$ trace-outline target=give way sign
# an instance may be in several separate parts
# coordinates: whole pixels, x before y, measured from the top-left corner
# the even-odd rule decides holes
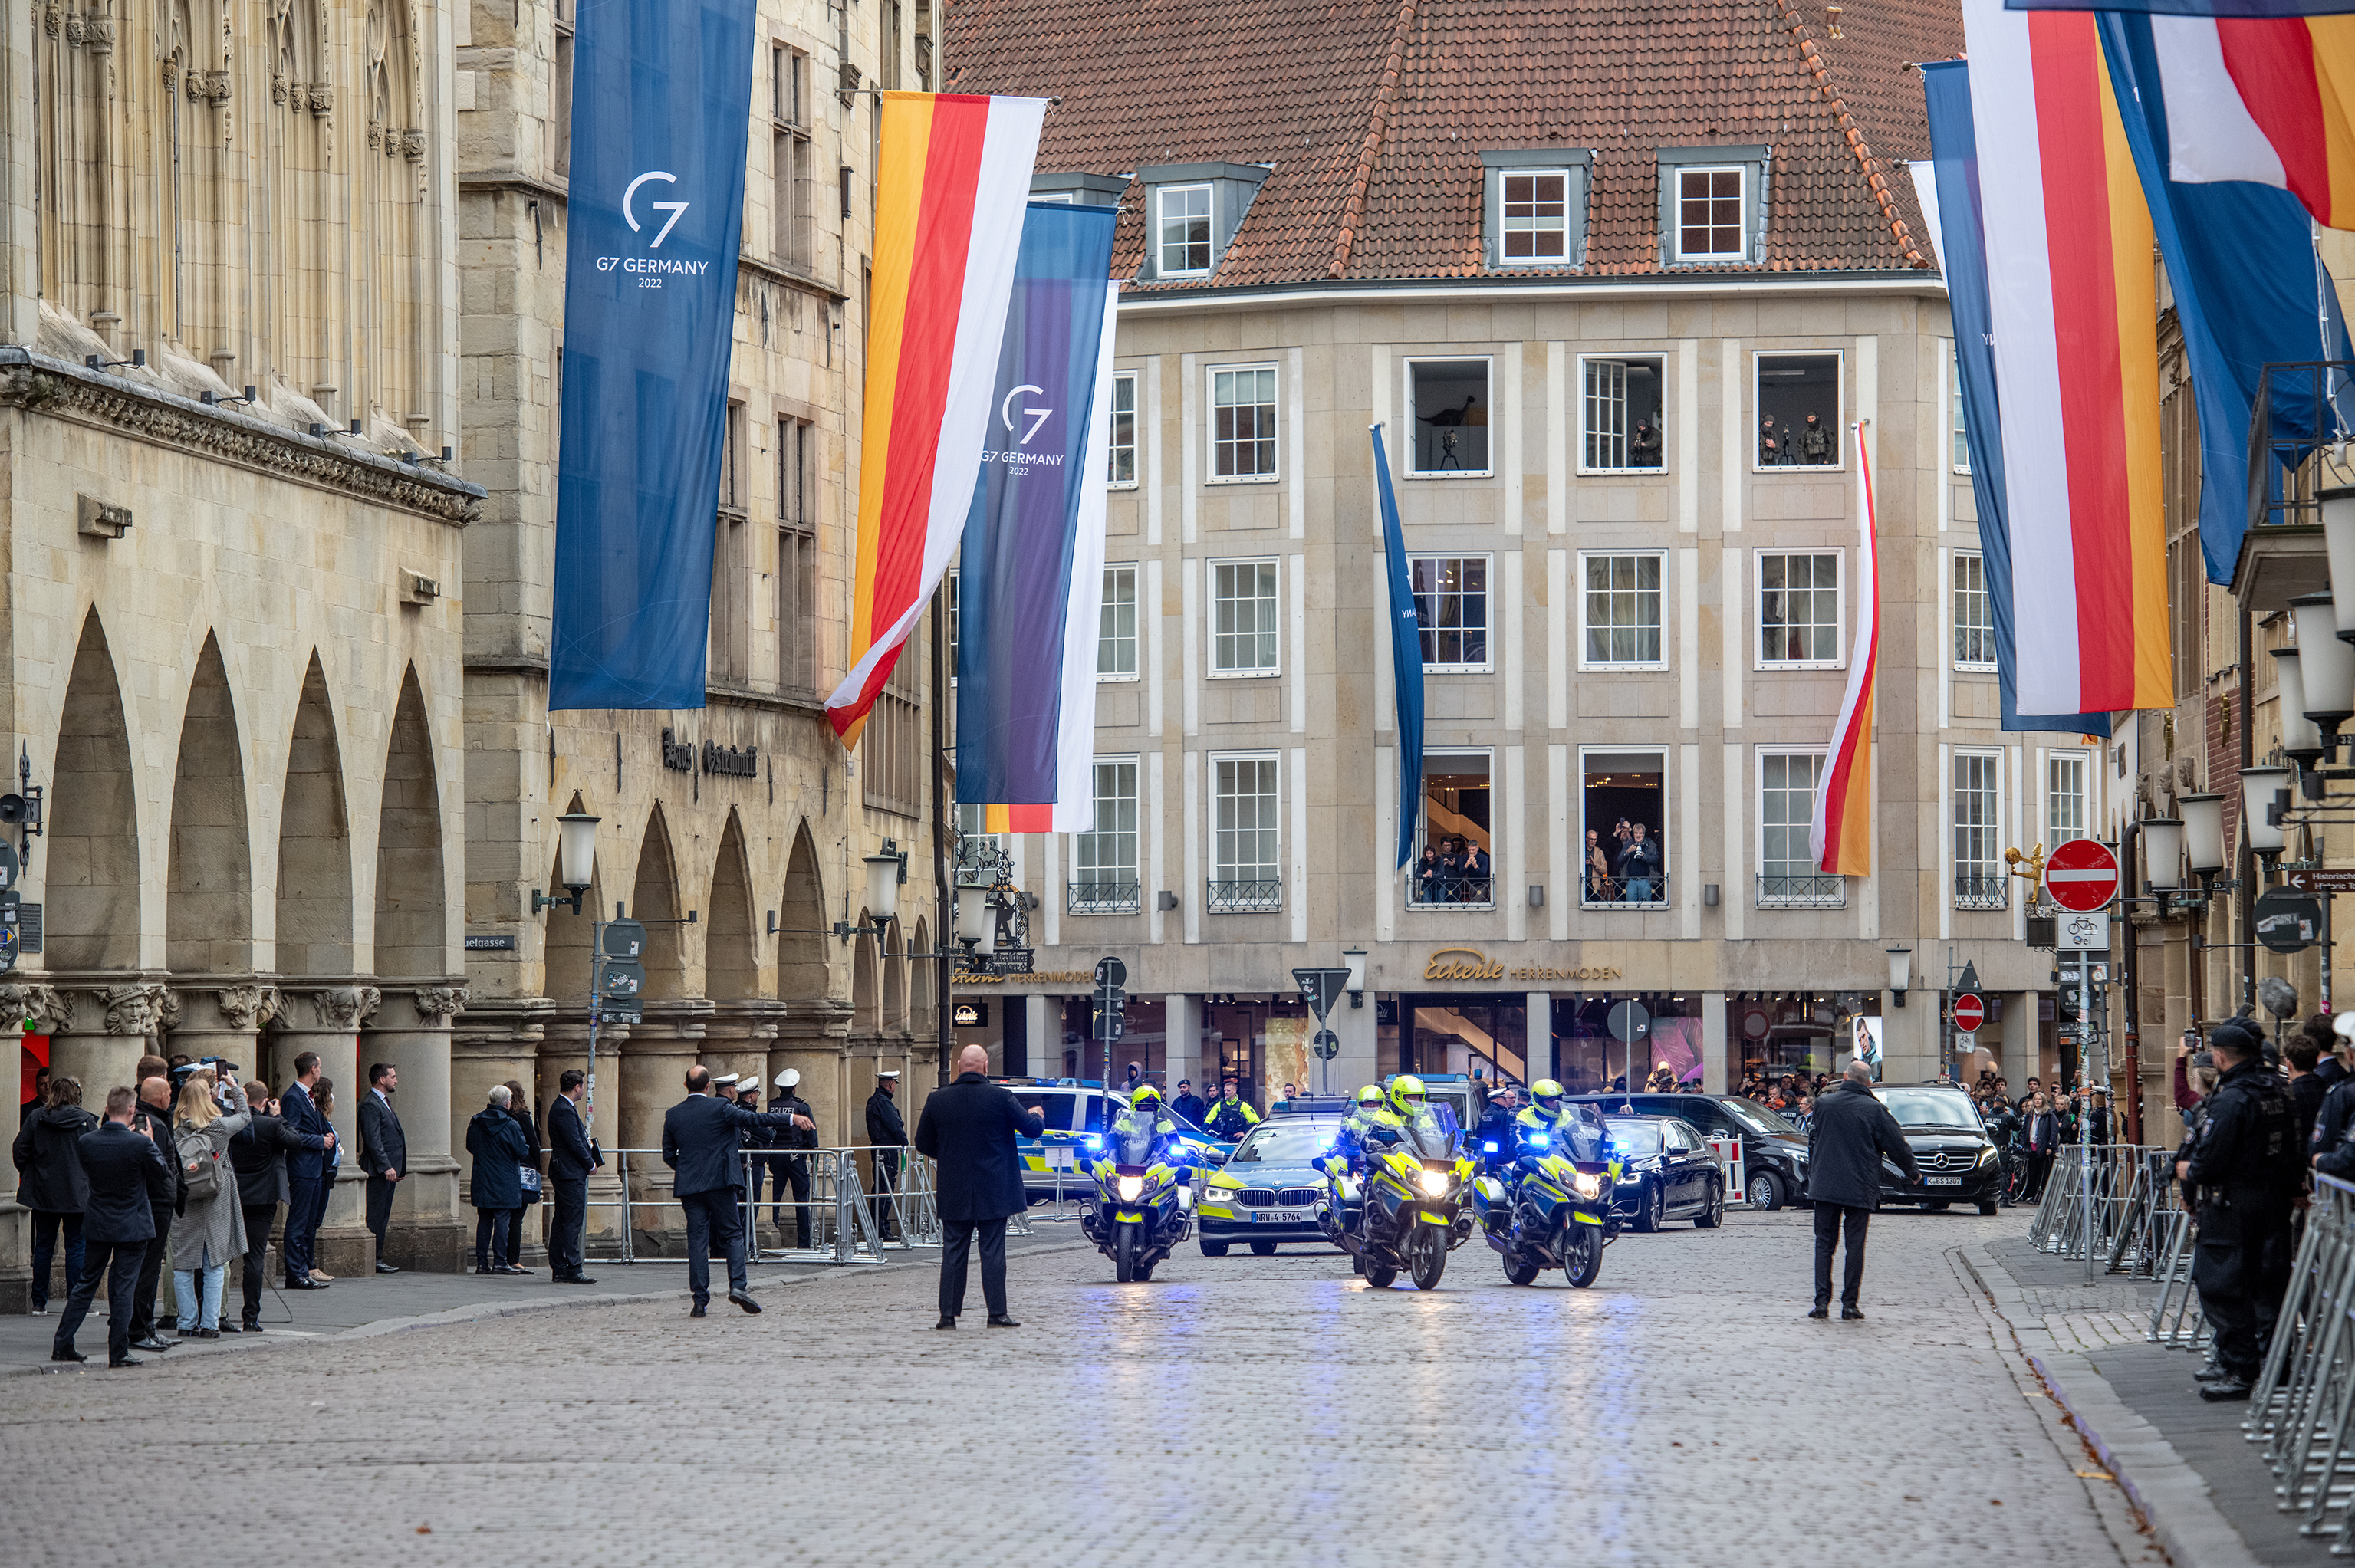
[[[2119,878],[2118,864],[2113,852],[2096,839],[2083,838],[2067,841],[2053,851],[2046,865],[2044,881],[2052,901],[2062,909],[2076,912],[2090,912],[2105,909],[2117,895]]]

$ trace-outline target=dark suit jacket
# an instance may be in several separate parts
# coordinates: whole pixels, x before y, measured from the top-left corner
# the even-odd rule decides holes
[[[105,1122],[81,1138],[79,1154],[91,1188],[83,1220],[84,1239],[93,1243],[123,1243],[153,1241],[158,1233],[154,1211],[173,1202],[176,1163],[144,1136],[120,1123]]]
[[[304,1144],[304,1147],[289,1152],[287,1172],[291,1180],[323,1180],[326,1169],[323,1137],[333,1129],[324,1115],[318,1111],[308,1092],[300,1083],[291,1083],[281,1096],[282,1118],[295,1133],[320,1137],[318,1145]]]
[[[894,1097],[879,1088],[871,1095],[866,1105],[866,1122],[869,1145],[881,1147],[904,1147],[908,1140],[903,1115],[897,1106]]]
[[[522,1206],[524,1199],[519,1168],[531,1154],[520,1124],[506,1112],[492,1104],[476,1113],[468,1125],[464,1145],[474,1158],[469,1200],[477,1210],[512,1210]]]
[[[170,1176],[166,1190],[155,1198],[154,1206],[157,1214],[170,1213],[177,1216],[185,1208],[186,1177],[176,1156],[176,1136],[172,1115],[139,1102],[135,1104],[130,1125],[133,1131],[142,1133],[152,1125],[157,1148],[174,1151],[164,1157]],[[159,1223],[158,1233],[166,1228]]]
[[[661,1155],[674,1171],[674,1195],[678,1197],[742,1187],[745,1179],[740,1158],[740,1133],[791,1126],[790,1115],[752,1112],[714,1094],[690,1095],[668,1110],[665,1118]]]
[[[363,1167],[368,1176],[381,1178],[388,1168],[407,1174],[409,1165],[404,1132],[397,1115],[372,1086],[362,1094],[358,1114]]]
[[[580,1112],[570,1098],[559,1094],[550,1104],[546,1117],[550,1157],[549,1174],[558,1180],[581,1180],[603,1162],[593,1140],[587,1136]]]
[[[1038,1137],[1044,1130],[1043,1116],[1025,1110],[1011,1092],[991,1083],[980,1073],[966,1073],[926,1098],[914,1139],[915,1149],[937,1161],[937,1210],[941,1218],[964,1222],[999,1219],[1023,1211],[1027,1208],[1017,1137]]]
[[[250,1209],[270,1208],[290,1200],[285,1167],[285,1155],[290,1151],[324,1148],[324,1137],[296,1133],[279,1117],[254,1113],[247,1127],[232,1137],[228,1154],[238,1179],[240,1207]]]
[[[1818,1099],[1809,1135],[1810,1166],[1807,1175],[1807,1194],[1811,1201],[1870,1210],[1879,1204],[1883,1156],[1903,1172],[1909,1181],[1919,1179],[1918,1165],[1897,1121],[1869,1088],[1846,1081]]]

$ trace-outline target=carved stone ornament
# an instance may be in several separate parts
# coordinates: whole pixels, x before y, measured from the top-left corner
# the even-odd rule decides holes
[[[410,128],[402,131],[400,137],[401,154],[410,161],[418,162],[424,158],[426,147],[426,135],[422,128]]]
[[[470,998],[469,988],[463,987],[429,987],[418,988],[414,994],[413,1005],[421,1021],[430,1027],[441,1027],[464,1008]]]
[[[231,96],[231,74],[226,69],[190,72],[191,93],[195,94],[200,82],[203,101],[216,105],[228,103]]]
[[[59,992],[54,987],[44,984],[15,984],[0,985],[0,1023],[32,1021],[51,1032],[71,1029],[73,1004],[70,995]]]
[[[279,1014],[282,1005],[280,994],[272,987],[250,985],[224,988],[217,993],[217,1006],[224,1022],[230,1028],[243,1029],[266,1025]]]
[[[155,1033],[162,1018],[166,993],[162,987],[133,984],[109,987],[100,994],[105,1007],[106,1032],[112,1036],[145,1036]]]
[[[381,992],[376,987],[359,986],[312,993],[311,998],[319,1028],[342,1030],[356,1029],[367,1022],[381,1004]]]
[[[335,91],[332,83],[317,82],[310,85],[307,96],[308,108],[314,115],[323,117],[332,113],[335,102]]]
[[[51,37],[57,37],[60,31],[62,20],[60,7],[53,2],[46,7],[44,17],[45,32]]]
[[[167,91],[175,86],[178,77],[178,64],[176,57],[166,56],[160,63],[161,78]]]
[[[65,20],[65,36],[69,45],[80,47],[85,43],[87,35],[84,20],[79,16],[71,16]]]
[[[168,988],[162,991],[158,999],[157,1022],[159,1029],[167,1031],[177,1029],[181,1023],[183,1006],[179,993]]]
[[[83,17],[84,44],[95,53],[101,54],[110,53],[114,46],[116,36],[116,24],[111,17],[94,13]]]
[[[274,72],[271,80],[271,91],[273,103],[282,106],[286,105],[289,100],[290,85],[286,78]]]

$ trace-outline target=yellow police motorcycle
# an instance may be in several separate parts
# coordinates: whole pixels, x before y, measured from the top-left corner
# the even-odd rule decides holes
[[[1359,1268],[1373,1289],[1387,1289],[1403,1270],[1419,1289],[1431,1290],[1440,1283],[1448,1252],[1469,1238],[1473,1221],[1468,1210],[1475,1164],[1459,1151],[1459,1136],[1444,1108],[1424,1105],[1400,1124],[1373,1125],[1362,1135],[1368,1165],[1361,1187],[1337,1156],[1324,1163],[1335,1194],[1321,1213],[1329,1237],[1357,1258]],[[1344,1224],[1339,1217],[1354,1208],[1359,1211],[1355,1225]]]
[[[1590,1287],[1599,1275],[1604,1247],[1617,1232],[1610,1219],[1613,1180],[1603,1128],[1593,1117],[1575,1111],[1546,1129],[1516,1126],[1516,1147],[1487,1149],[1488,1167],[1474,1183],[1473,1207],[1484,1238],[1501,1256],[1505,1275],[1513,1285],[1529,1285],[1543,1269],[1562,1268],[1573,1287]]]
[[[1182,1160],[1182,1145],[1158,1132],[1156,1115],[1121,1116],[1104,1135],[1090,1135],[1087,1144],[1103,1146],[1091,1168],[1097,1187],[1080,1215],[1083,1232],[1114,1264],[1116,1281],[1123,1283],[1149,1281],[1153,1269],[1192,1233],[1191,1168]]]

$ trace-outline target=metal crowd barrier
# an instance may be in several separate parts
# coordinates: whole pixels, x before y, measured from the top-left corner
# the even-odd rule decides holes
[[[742,1174],[738,1207],[749,1263],[880,1263],[886,1250],[941,1245],[933,1162],[909,1150],[863,1147],[796,1150],[748,1149],[741,1152]],[[594,1183],[585,1207],[591,1212],[618,1213],[618,1223],[587,1233],[585,1258],[602,1264],[685,1263],[686,1253],[647,1252],[641,1239],[662,1232],[683,1235],[686,1223],[679,1204],[666,1193],[670,1174],[657,1149],[606,1149],[618,1195],[599,1196]],[[806,1161],[811,1178],[807,1204],[774,1193],[768,1161]],[[859,1157],[899,1158],[898,1180],[889,1191],[868,1192],[860,1176]],[[760,1244],[762,1210],[783,1215],[783,1224],[772,1223],[775,1245]],[[812,1247],[785,1244],[789,1234],[798,1241],[799,1209],[808,1210]],[[645,1197],[633,1190],[633,1164],[642,1177],[653,1170]],[[889,1213],[895,1234],[886,1239],[881,1216]],[[641,1219],[647,1210],[668,1213],[650,1223]]]
[[[2148,1155],[2158,1151],[2142,1145],[2107,1144],[2089,1147],[2072,1145],[2056,1148],[2029,1233],[2029,1241],[2037,1250],[2066,1259],[2112,1258],[2130,1223],[2138,1183],[2148,1179]]]
[[[2107,1272],[2137,1279],[2158,1279],[2174,1242],[2176,1221],[2182,1213],[2179,1186],[2173,1179],[2173,1156],[2164,1149],[2147,1149],[2134,1172],[2122,1221],[2110,1247]]]
[[[2310,1538],[2333,1533],[2333,1554],[2355,1552],[2355,1447],[2347,1439],[2350,1415],[2355,1412],[2355,1186],[2318,1173],[2304,1232],[2258,1386],[2261,1403],[2253,1404],[2243,1430],[2262,1449],[2275,1479],[2279,1509],[2304,1515],[2299,1532]]]
[[[2153,1307],[2147,1340],[2171,1348],[2190,1349],[2206,1349],[2211,1342],[2199,1294],[2191,1280],[2191,1262],[2198,1231],[2190,1214],[2178,1207],[2163,1215],[2165,1234],[2162,1257],[2156,1277],[2161,1288]]]

